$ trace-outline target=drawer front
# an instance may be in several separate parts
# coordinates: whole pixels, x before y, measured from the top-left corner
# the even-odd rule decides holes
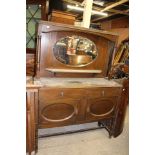
[[[86,91],[87,97],[88,98],[90,99],[97,98],[107,97],[120,96],[121,92],[122,92],[121,88],[100,88],[96,89],[90,89]]]
[[[87,101],[86,115],[86,119],[89,120],[94,120],[103,119],[109,117],[113,117],[115,113],[117,107],[118,101],[118,97],[103,97],[105,98],[89,99]]]
[[[46,127],[53,127],[65,125],[72,124],[76,123],[75,122],[76,117],[78,113],[78,109],[77,107],[80,101],[81,100],[75,99],[53,99],[55,100],[48,101],[48,103],[43,102],[39,102],[39,126]]]
[[[67,98],[78,99],[82,98],[84,95],[84,90],[80,89],[62,89],[64,88],[60,89],[62,88],[56,89],[46,88],[42,88],[41,90],[40,88],[39,95],[39,100],[42,102],[47,102],[45,103],[49,102],[54,99],[62,99]]]

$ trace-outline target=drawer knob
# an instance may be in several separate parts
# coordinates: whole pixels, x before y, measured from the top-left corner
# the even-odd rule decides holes
[[[64,92],[62,92],[60,94],[62,98],[64,96]]]
[[[105,93],[103,92],[105,91],[102,91],[102,95],[103,97]]]
[[[125,91],[124,87],[123,90],[124,91]]]

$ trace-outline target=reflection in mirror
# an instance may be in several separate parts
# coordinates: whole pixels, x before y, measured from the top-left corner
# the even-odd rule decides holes
[[[97,50],[95,44],[90,40],[86,38],[78,36],[67,36],[69,37],[60,38],[62,39],[58,40],[54,46],[54,55],[58,61],[65,64],[77,67],[79,66],[83,66],[88,64],[92,62],[93,62],[97,55]]]

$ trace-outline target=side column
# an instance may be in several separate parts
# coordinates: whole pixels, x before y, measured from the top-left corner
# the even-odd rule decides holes
[[[34,89],[28,88],[26,91],[26,152],[30,155],[34,155],[36,153],[38,146],[38,135],[37,137],[38,131],[37,133],[38,129],[38,126],[37,128],[38,124],[38,89]]]

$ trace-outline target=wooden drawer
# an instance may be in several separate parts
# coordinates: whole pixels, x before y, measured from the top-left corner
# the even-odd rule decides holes
[[[90,89],[86,91],[87,97],[88,98],[90,99],[93,98],[91,99],[95,98],[110,97],[115,96],[119,96],[120,95],[122,90],[120,89],[122,88],[100,88],[96,89]]]
[[[52,101],[50,100],[57,99],[63,99],[65,98],[78,99],[82,98],[84,95],[84,90],[80,89],[66,89],[62,88],[62,89],[60,88],[56,89],[46,88],[42,88],[41,90],[40,88],[39,95],[39,99],[41,102],[45,102],[47,103]]]

